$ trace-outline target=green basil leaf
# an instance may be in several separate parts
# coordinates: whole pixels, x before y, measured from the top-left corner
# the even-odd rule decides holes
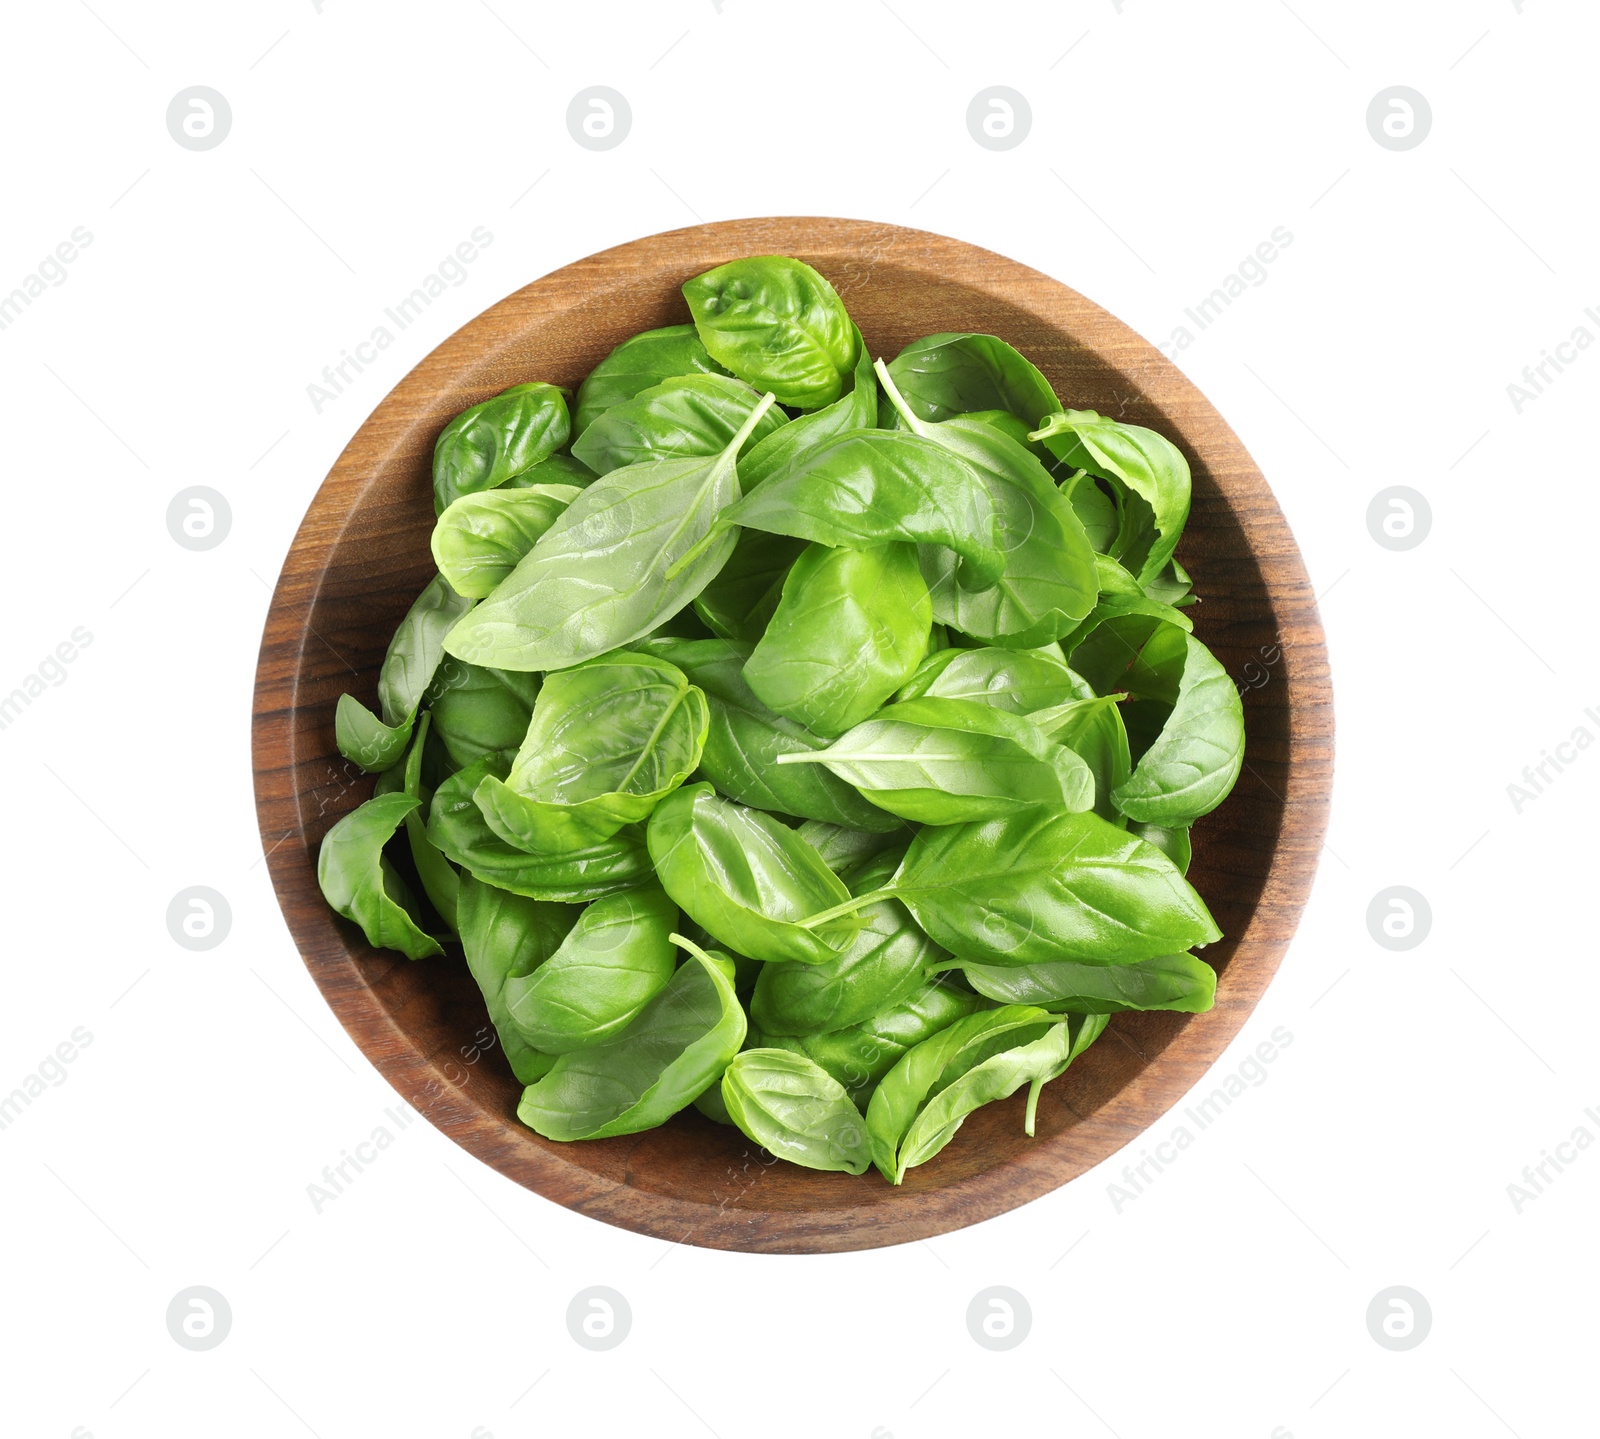
[[[717,267],[687,282],[682,289],[700,337],[712,357],[735,375],[762,390],[772,390],[780,403],[810,410],[831,404],[840,396],[843,380],[857,360],[857,332],[833,286],[811,266],[783,255],[739,259]]]
[[[1058,645],[1047,648],[1024,650],[989,647],[973,649],[946,649],[930,654],[894,698],[899,701],[929,697],[981,702],[1013,714],[1025,715],[1092,695],[1094,691],[1063,662]]]
[[[905,819],[934,826],[994,819],[1035,805],[1079,811],[1092,807],[1095,791],[1093,774],[1077,753],[1053,742],[1026,718],[971,700],[923,698],[888,706],[820,752],[778,756],[777,764],[821,763],[875,804]]]
[[[1205,1013],[1213,1007],[1217,974],[1206,962],[1190,954],[1160,956],[1128,965],[1104,966],[1054,962],[1023,966],[961,965],[966,978],[978,993],[1004,1004],[1027,1004],[1078,1013],[1108,1014],[1126,1011],[1165,1010],[1188,1013]]]
[[[1001,820],[920,831],[891,887],[931,938],[957,956],[975,963],[1022,965],[1061,960],[1103,965],[1134,962],[1212,942],[1222,936],[1203,902],[1164,853],[1093,814],[1028,810]]]
[[[678,909],[658,886],[652,884],[595,901],[584,909],[553,955],[526,975],[508,980],[504,999],[519,1033],[542,1051],[556,1055],[594,1046],[616,1035],[672,977],[679,954],[669,940],[678,919]]]
[[[727,447],[761,403],[762,393],[730,375],[700,374],[669,378],[600,413],[573,446],[573,456],[600,475],[631,465],[660,459],[716,455]],[[746,433],[742,446],[746,449],[787,423],[782,409],[772,405]]]
[[[693,610],[716,637],[754,643],[762,637],[779,603],[784,582],[796,559],[807,547],[806,541],[752,529],[740,531],[729,559],[720,572],[693,601]]]
[[[1122,817],[1113,800],[1114,791],[1127,780],[1132,768],[1129,740],[1118,704],[1121,695],[1110,695],[1105,697],[1076,700],[1028,716],[1031,722],[1081,758],[1093,774],[1095,812],[1108,821],[1121,824]]]
[[[572,429],[574,437],[581,436],[601,413],[668,379],[693,374],[725,374],[724,369],[711,358],[692,324],[682,324],[641,332],[616,347],[592,370],[577,392]]]
[[[584,489],[598,477],[593,471],[567,453],[555,453],[539,463],[505,481],[499,488],[507,490],[555,485],[569,485]]]
[[[803,456],[851,431],[877,428],[878,392],[870,352],[855,330],[858,356],[848,392],[826,407],[803,414],[765,436],[739,457],[740,484],[747,494],[773,475],[795,466]]]
[[[425,894],[451,934],[458,934],[458,917],[459,876],[451,864],[426,837],[426,827],[423,813],[415,811],[406,816],[404,821],[409,849]],[[422,762],[432,717],[426,710],[421,716],[404,768],[403,792],[417,798],[424,812],[431,798],[422,781]]]
[[[843,884],[797,833],[768,816],[720,798],[708,783],[681,788],[656,807],[647,830],[649,853],[664,889],[689,917],[733,951],[759,960],[821,963],[844,951],[861,925],[854,915],[808,926],[807,921],[851,897]]]
[[[498,489],[467,494],[454,501],[437,520],[431,539],[432,554],[441,574],[458,595],[484,599],[505,579],[579,492],[576,486],[561,484]]]
[[[537,676],[507,673],[447,658],[440,666],[428,694],[433,732],[455,766],[464,766],[488,755],[509,764],[528,728],[533,697],[539,692]]]
[[[917,435],[876,430],[852,431],[818,448],[803,452],[789,467],[771,475],[718,517],[718,526],[734,525],[857,550],[899,541],[941,547],[961,557],[961,582],[976,588],[992,585],[1006,568],[989,488],[965,461],[945,447]]]
[[[449,777],[435,793],[428,820],[428,838],[444,855],[482,881],[527,897],[561,902],[584,903],[639,886],[648,879],[652,865],[641,832],[631,826],[598,843],[561,853],[527,853],[506,843],[489,826],[473,796],[485,777],[505,773],[493,756],[486,756]]]
[[[753,647],[720,640],[688,641],[662,639],[649,642],[650,651],[678,665],[704,693],[709,707],[709,726],[699,763],[701,773],[726,797],[753,808],[865,830],[892,832],[900,828],[899,822],[861,797],[853,788],[821,767],[780,768],[776,762],[782,754],[808,752],[824,747],[827,741],[765,705],[751,689],[742,672]]]
[[[746,1019],[729,980],[709,957],[694,952],[624,1029],[599,1045],[561,1055],[545,1077],[525,1090],[517,1111],[519,1120],[546,1138],[561,1141],[600,1138],[639,1132],[656,1126],[687,1106],[718,1078],[738,1052],[746,1031]]]
[[[533,851],[568,851],[605,840],[625,825],[643,822],[661,799],[680,785],[699,764],[709,722],[706,698],[675,665],[652,655],[619,651],[546,677],[525,736],[506,781],[486,775],[475,796],[491,829],[510,845]]]
[[[1159,849],[1171,859],[1180,872],[1186,874],[1192,857],[1189,827],[1170,827],[1131,821],[1127,826],[1130,832]]]
[[[343,693],[336,704],[335,733],[337,747],[342,756],[369,772],[384,772],[396,766],[404,755],[412,737],[414,716],[406,716],[400,725],[388,726],[351,694]]]
[[[1051,416],[1031,437],[1045,444],[1062,462],[1080,468],[1120,488],[1121,520],[1117,539],[1110,552],[1144,583],[1158,577],[1171,557],[1190,513],[1191,477],[1187,460],[1171,442],[1153,430],[1104,418],[1093,411],[1068,410]]]
[[[870,1166],[864,1120],[840,1084],[808,1058],[779,1049],[747,1049],[733,1058],[722,1077],[720,1091],[728,1116],[746,1136],[776,1156],[807,1168],[861,1174]]]
[[[1127,675],[1132,693],[1172,707],[1156,741],[1142,754],[1132,775],[1117,787],[1112,797],[1118,809],[1132,820],[1180,829],[1217,807],[1233,788],[1242,767],[1244,736],[1242,704],[1237,687],[1208,649],[1191,635],[1164,625],[1145,645]]]
[[[734,457],[746,434],[740,432],[719,455],[654,461],[610,472],[581,493],[496,591],[453,629],[445,641],[448,651],[467,661],[515,670],[564,669],[639,639],[690,602],[727,561],[735,539],[726,533],[702,547],[717,513],[739,496]],[[751,429],[765,411],[758,408],[747,423]]]
[[[929,600],[913,547],[893,544],[870,550],[833,549],[815,544],[801,555],[788,575],[773,619],[745,665],[744,678],[763,703],[819,734],[836,736],[873,713],[906,681],[926,653],[931,621]]]
[[[463,494],[492,489],[541,462],[566,445],[570,436],[570,421],[565,396],[559,388],[542,382],[517,385],[457,415],[440,433],[433,452],[433,480],[435,511],[438,515]]]
[[[920,420],[938,422],[971,412],[1000,411],[1010,413],[1032,430],[1062,408],[1047,380],[1034,365],[1010,344],[990,334],[948,333],[927,336],[908,345],[887,367],[909,408]]]
[[[560,946],[579,914],[575,907],[515,895],[469,876],[462,876],[458,912],[461,936],[468,966],[483,995],[490,1018],[517,1079],[527,1085],[544,1076],[553,1064],[556,1056],[536,1050],[514,1022],[506,996],[506,986],[535,972]]]
[[[324,836],[318,855],[318,881],[326,900],[336,912],[358,924],[373,947],[394,949],[413,959],[444,953],[438,942],[418,928],[410,912],[413,903],[399,876],[383,855],[384,847],[408,814],[419,808],[420,800],[401,791],[369,800],[339,820]]]

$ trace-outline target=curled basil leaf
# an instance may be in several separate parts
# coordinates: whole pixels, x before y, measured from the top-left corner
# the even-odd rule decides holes
[[[808,752],[824,747],[827,741],[765,705],[751,689],[742,672],[753,647],[720,640],[692,641],[654,640],[649,649],[678,665],[705,694],[710,718],[699,771],[722,795],[751,807],[861,829],[892,832],[900,827],[897,821],[861,797],[851,786],[822,768],[779,768],[776,760],[783,754]]]
[[[520,384],[462,412],[446,425],[436,441],[433,458],[433,480],[435,511],[438,515],[463,494],[492,489],[541,462],[566,445],[570,436],[570,420],[564,393],[557,387],[543,383]]]
[[[630,826],[597,843],[562,853],[529,853],[505,843],[489,826],[473,795],[485,777],[503,771],[493,756],[486,756],[449,777],[436,791],[429,814],[428,838],[445,856],[482,881],[527,897],[563,902],[584,903],[639,886],[650,877],[651,863],[640,831]]]
[[[410,740],[415,717],[444,654],[442,641],[456,623],[472,608],[472,601],[456,593],[441,574],[429,582],[400,623],[388,647],[378,683],[381,720],[351,695],[341,695],[336,712],[336,740],[341,754],[370,772],[387,770],[402,759]]]
[[[902,544],[863,550],[833,549],[814,544],[797,559],[784,584],[782,597],[762,639],[753,650],[742,672],[752,691],[770,708],[821,735],[838,735],[871,715],[907,680],[927,651],[931,621],[930,604],[914,548]]]
[[[667,379],[694,374],[722,374],[727,373],[711,358],[692,324],[681,324],[642,332],[617,345],[594,369],[580,386],[576,398],[572,427],[574,437],[581,436],[600,414]]]
[[[815,268],[783,255],[734,260],[691,279],[681,287],[700,337],[712,357],[735,375],[762,390],[771,390],[781,404],[812,410],[830,404],[840,396],[843,380],[857,360],[857,333],[835,289]]]
[[[1144,584],[1153,580],[1166,568],[1189,516],[1192,477],[1185,457],[1168,439],[1153,430],[1108,419],[1093,411],[1068,410],[1053,415],[1030,437],[1043,443],[1061,461],[1110,482],[1120,501],[1119,531],[1110,553]]]
[[[1017,418],[1031,430],[1062,408],[1049,383],[1037,368],[1010,344],[990,334],[948,333],[927,336],[908,345],[887,367],[908,407],[922,420],[937,422],[973,412],[1001,411]]]
[[[610,472],[582,492],[494,593],[453,628],[446,640],[447,651],[465,660],[515,670],[564,669],[637,640],[686,606],[724,565],[735,542],[730,532],[701,547],[718,512],[739,496],[734,455],[765,410],[768,400],[753,412],[746,426],[718,455],[654,461]]]
[[[944,1148],[974,1109],[1012,1094],[1025,1083],[1031,1086],[1024,1131],[1032,1136],[1038,1089],[1061,1073],[1104,1028],[1104,1016],[1074,1017],[1064,1020],[1033,1006],[1006,1006],[967,1017],[913,1049],[886,1075],[874,1093],[866,1115],[873,1160],[885,1178],[898,1186],[908,1169],[927,1161]]]
[[[519,1120],[543,1136],[560,1142],[636,1133],[656,1126],[689,1104],[721,1075],[740,1048],[746,1032],[746,1018],[728,978],[709,955],[691,950],[691,956],[621,1031],[596,1046],[561,1055],[545,1077],[526,1089],[517,1110]]]
[[[324,835],[318,855],[318,881],[326,900],[336,912],[359,925],[373,947],[394,949],[413,959],[442,954],[440,943],[422,931],[412,917],[416,905],[401,877],[383,853],[384,847],[405,818],[420,806],[419,798],[401,791],[370,799],[340,820]]]
[[[720,1091],[727,1114],[744,1135],[776,1156],[807,1168],[861,1174],[871,1165],[864,1120],[840,1084],[808,1058],[779,1049],[748,1049],[735,1056],[722,1076]]]
[[[1064,960],[1103,965],[1134,962],[1213,942],[1222,936],[1201,899],[1164,853],[1093,814],[1027,810],[1006,819],[920,831],[891,887],[932,939],[957,956],[975,963],[1018,965]]]
[[[602,1043],[626,1026],[654,994],[666,985],[675,970],[678,953],[669,941],[678,917],[677,907],[653,884],[595,901],[584,909],[559,946],[546,961],[524,975],[510,978],[505,987],[505,1003],[518,1030],[537,1049],[558,1055]]]
[[[479,987],[503,1049],[517,1079],[528,1085],[547,1074],[556,1057],[540,1051],[526,1038],[512,1016],[506,993],[509,985],[533,973],[558,950],[580,912],[575,907],[519,896],[474,879],[470,874],[462,877],[458,910],[461,937],[469,969]]]
[[[699,763],[709,721],[705,697],[674,664],[651,655],[619,651],[546,677],[524,739],[506,781],[488,774],[474,795],[491,829],[509,844],[530,851],[564,851],[603,841],[625,825],[643,822],[662,798],[683,782]]]
[[[1194,636],[1164,625],[1147,642],[1125,676],[1130,692],[1169,709],[1156,741],[1140,756],[1132,774],[1111,795],[1118,809],[1132,820],[1175,828],[1185,827],[1220,804],[1232,789],[1241,770],[1244,744],[1243,710],[1238,689],[1217,660]]]
[[[949,825],[998,818],[1036,805],[1078,811],[1092,807],[1095,791],[1093,773],[1076,752],[1052,741],[1028,719],[975,701],[929,698],[904,701],[881,710],[821,751],[779,755],[778,765],[822,763],[873,803],[908,820],[929,825]]]
[[[438,518],[431,539],[433,557],[442,575],[456,593],[471,598],[485,598],[504,580],[580,491],[569,484],[543,484],[470,493],[455,500]]]
[[[930,654],[894,698],[901,701],[926,697],[976,701],[1022,716],[1094,694],[1087,684],[1067,666],[1057,645],[1024,651],[991,646],[972,649],[944,649]]]
[[[844,951],[861,925],[853,916],[816,923],[813,918],[851,897],[843,884],[796,832],[764,814],[719,798],[708,783],[680,788],[655,808],[647,830],[649,851],[662,886],[686,914],[732,951],[761,960],[821,963]]]
[[[573,447],[573,456],[600,475],[627,466],[659,459],[716,455],[726,448],[761,403],[762,393],[730,375],[700,374],[669,378],[606,410],[593,421]],[[786,423],[784,411],[773,405],[746,433],[741,447],[748,448]]]
[[[867,430],[847,433],[818,448],[804,452],[789,467],[773,474],[718,517],[718,527],[739,526],[857,550],[897,542],[943,547],[961,558],[960,579],[971,589],[993,585],[1006,565],[989,489],[961,456],[934,442],[912,434]]]
[[[1217,974],[1206,962],[1190,954],[1160,956],[1128,965],[1101,966],[1054,962],[1023,966],[983,966],[951,961],[951,967],[960,966],[972,987],[980,994],[1004,1004],[1025,1004],[1078,1013],[1110,1014],[1125,1011],[1163,1010],[1202,1014],[1213,1007]]]

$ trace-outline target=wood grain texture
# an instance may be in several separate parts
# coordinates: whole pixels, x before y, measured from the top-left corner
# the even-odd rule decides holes
[[[467,324],[411,371],[358,431],[315,497],[287,557],[265,625],[254,699],[253,757],[260,828],[282,909],[305,962],[343,1025],[400,1094],[466,1150],[547,1198],[597,1219],[675,1242],[777,1254],[853,1250],[922,1239],[1000,1214],[1068,1182],[1153,1126],[1204,1074],[1253,1010],[1282,957],[1310,888],[1326,823],[1333,761],[1332,702],[1323,636],[1302,560],[1267,484],[1232,431],[1186,378],[1124,324],[1044,274],[950,238],[883,224],[789,217],[719,223],[653,236],[592,256],[535,282]],[[1022,1136],[1023,1093],[975,1113],[944,1152],[895,1190],[878,1177],[813,1172],[767,1159],[740,1135],[689,1112],[645,1135],[564,1145],[540,1139],[514,1119],[520,1089],[497,1049],[482,1050],[486,1011],[459,955],[414,963],[374,950],[321,900],[314,869],[323,833],[370,793],[371,780],[339,757],[334,739],[334,704],[345,689],[373,705],[377,672],[393,628],[430,575],[431,451],[437,433],[454,414],[514,383],[542,379],[573,388],[610,348],[638,330],[688,320],[679,284],[729,259],[768,252],[799,256],[833,280],[877,356],[930,332],[972,330],[1006,337],[1039,366],[1066,403],[1158,429],[1182,448],[1194,470],[1194,511],[1179,552],[1201,595],[1195,629],[1235,678],[1253,660],[1270,678],[1246,693],[1247,765],[1232,798],[1196,826],[1192,878],[1228,937],[1205,953],[1222,971],[1215,1010],[1205,1015],[1127,1014],[1040,1099],[1036,1139]]]

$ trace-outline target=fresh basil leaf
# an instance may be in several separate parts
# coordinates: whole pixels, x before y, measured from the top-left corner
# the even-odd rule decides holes
[[[526,1089],[517,1110],[519,1120],[549,1140],[568,1141],[631,1134],[655,1127],[689,1104],[722,1074],[743,1043],[747,1023],[730,981],[709,956],[694,952],[621,1032],[595,1046],[561,1055],[547,1075]]]
[[[558,949],[580,913],[575,907],[515,895],[467,875],[462,877],[458,910],[461,938],[470,972],[480,989],[502,1047],[517,1079],[528,1085],[548,1073],[556,1057],[535,1049],[512,1018],[506,995],[507,985],[531,975]]]
[[[657,806],[647,830],[649,851],[662,886],[686,914],[729,949],[759,960],[822,963],[845,951],[861,925],[853,915],[809,925],[813,918],[851,897],[843,884],[797,833],[762,813],[721,799],[707,783],[681,788]]]
[[[1171,557],[1190,513],[1191,477],[1187,460],[1171,442],[1155,431],[1105,418],[1093,411],[1068,410],[1051,416],[1031,437],[1045,444],[1060,460],[1107,481],[1120,489],[1121,519],[1118,536],[1110,552],[1144,583],[1158,577]]]
[[[754,808],[865,830],[892,832],[900,828],[899,822],[861,797],[852,787],[820,767],[779,768],[778,756],[821,749],[827,741],[765,705],[754,693],[742,673],[753,646],[717,640],[695,642],[662,639],[649,642],[650,651],[678,665],[704,693],[709,707],[709,726],[699,763],[701,773],[724,796]]]
[[[720,1090],[726,1111],[735,1125],[750,1139],[778,1157],[807,1168],[861,1174],[870,1166],[864,1120],[840,1084],[808,1058],[776,1049],[748,1049],[735,1056],[722,1077]]]
[[[604,841],[625,825],[643,822],[661,799],[682,783],[699,763],[710,720],[705,697],[674,664],[652,655],[618,651],[546,677],[525,736],[506,781],[488,774],[474,795],[491,829],[509,844],[525,850],[558,852]]]
[[[1128,965],[1103,966],[1053,962],[1022,966],[983,966],[951,961],[950,966],[961,966],[968,981],[978,993],[1003,1004],[1027,1004],[1076,1013],[1109,1014],[1125,1011],[1165,1010],[1188,1013],[1205,1013],[1213,1007],[1217,974],[1207,963],[1191,954],[1162,956]]]
[[[387,861],[382,850],[404,819],[421,805],[418,798],[402,791],[371,799],[340,819],[324,836],[318,855],[318,881],[325,898],[336,912],[358,924],[373,947],[395,949],[413,960],[443,953],[439,943],[420,929],[413,918],[414,904],[399,875]]]
[[[920,420],[937,422],[972,412],[1003,411],[1018,418],[1031,430],[1062,408],[1049,383],[1037,368],[1010,344],[990,334],[950,333],[927,336],[908,345],[887,367],[909,408]]]
[[[464,495],[448,506],[436,523],[430,543],[434,559],[447,583],[461,596],[486,598],[511,572],[580,491],[576,486],[561,484],[498,489]]]
[[[794,467],[802,457],[851,431],[877,428],[878,394],[870,353],[856,329],[857,358],[848,391],[829,406],[803,414],[776,429],[749,447],[739,458],[739,475],[742,488],[747,494],[773,475]]]
[[[930,654],[894,699],[900,701],[929,697],[981,702],[1013,714],[1025,715],[1092,695],[1092,689],[1064,663],[1058,645],[1047,649],[1019,650],[994,647],[971,649],[946,649]]]
[[[453,629],[445,641],[448,651],[467,661],[515,670],[564,669],[639,639],[691,601],[726,562],[734,543],[732,534],[719,536],[691,559],[721,509],[739,497],[734,458],[747,432],[742,430],[719,455],[654,461],[610,472],[581,493],[496,591]],[[759,406],[746,423],[751,430],[765,411]]]
[[[572,426],[573,437],[581,436],[601,413],[668,379],[693,374],[726,374],[722,367],[711,358],[692,324],[681,324],[638,333],[618,345],[594,368],[578,390]]]
[[[433,732],[455,766],[468,765],[487,755],[509,764],[528,728],[532,701],[538,690],[538,676],[499,671],[447,658],[439,667],[427,696]]]
[[[912,546],[889,545],[867,550],[834,549],[814,544],[799,557],[784,583],[782,597],[765,634],[753,650],[742,672],[752,691],[772,709],[821,735],[838,735],[874,712],[908,679],[926,653],[931,621],[929,598]]]
[[[693,602],[693,609],[712,633],[723,639],[756,642],[762,637],[780,601],[784,581],[798,556],[806,549],[806,541],[752,529],[741,531],[729,559],[720,572]]]
[[[1111,696],[1071,701],[1044,711],[1031,713],[1028,717],[1033,724],[1079,756],[1092,772],[1095,797],[1093,807],[1100,817],[1114,823],[1124,823],[1112,797],[1116,789],[1128,779],[1132,769],[1129,741],[1118,703],[1123,696]]]
[[[569,454],[558,452],[505,481],[499,488],[507,490],[552,485],[569,485],[584,489],[598,477],[593,471]]]
[[[783,255],[737,259],[693,278],[681,287],[701,340],[713,358],[738,377],[762,390],[772,390],[781,404],[812,410],[835,402],[857,358],[857,332],[833,286],[811,266]]]
[[[678,952],[670,942],[679,911],[658,886],[649,884],[588,904],[550,958],[525,975],[507,980],[504,1001],[519,1032],[535,1047],[552,1055],[597,1046],[617,1034],[671,978],[677,965]]]
[[[651,862],[640,830],[628,826],[604,841],[562,853],[527,853],[506,843],[489,826],[473,796],[486,776],[504,776],[504,769],[493,756],[486,756],[449,777],[436,791],[429,814],[427,837],[446,857],[482,881],[527,897],[561,902],[584,903],[639,886],[649,878]]]
[[[517,385],[459,414],[444,427],[435,444],[433,459],[434,510],[438,515],[463,494],[492,489],[541,462],[566,445],[572,431],[565,396],[559,388],[542,382]]]
[[[1170,827],[1131,821],[1127,827],[1131,833],[1153,845],[1169,857],[1181,873],[1187,874],[1192,855],[1190,832],[1187,827]]]
[[[896,849],[901,853],[913,834],[907,826],[899,825],[886,832],[871,831],[815,820],[806,820],[799,828],[799,832],[812,846],[831,870],[843,876],[888,850]],[[878,819],[882,821],[886,817],[872,807]]]
[[[662,459],[716,455],[726,448],[762,402],[762,393],[730,375],[696,374],[667,379],[606,410],[596,417],[573,446],[573,456],[600,475],[631,465]],[[787,418],[780,408],[771,406],[746,433],[741,447],[747,449],[785,424]]]
[[[992,819],[1038,805],[1077,811],[1092,807],[1095,791],[1093,774],[1078,753],[1053,742],[1026,718],[972,700],[923,698],[888,706],[846,733],[826,750],[778,756],[777,764],[821,763],[875,804],[905,819],[934,826]]]
[[[1093,814],[1027,810],[1006,819],[920,831],[891,887],[931,938],[957,956],[975,963],[1020,965],[1062,960],[1101,965],[1134,962],[1212,942],[1222,937],[1204,903],[1164,853]]]

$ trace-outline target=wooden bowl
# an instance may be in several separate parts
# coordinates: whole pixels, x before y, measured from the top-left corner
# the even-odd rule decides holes
[[[778,1254],[855,1250],[921,1239],[1001,1214],[1073,1179],[1153,1126],[1217,1059],[1259,1000],[1289,941],[1312,881],[1326,822],[1333,754],[1331,696],[1322,630],[1299,552],[1265,481],[1232,431],[1186,378],[1132,330],[1059,282],[1005,258],[952,239],[884,224],[788,217],[711,224],[645,238],[590,257],[538,280],[471,321],[420,363],[365,421],[319,490],[288,553],[265,625],[254,700],[253,759],[260,828],[283,911],[306,964],[341,1022],[399,1093],[462,1147],[539,1194],[594,1218],[674,1242]],[[777,1163],[738,1134],[689,1111],[643,1135],[561,1145],[540,1138],[515,1120],[520,1088],[491,1039],[483,1003],[459,955],[416,963],[373,949],[323,902],[314,873],[319,842],[332,823],[368,796],[372,782],[340,757],[334,741],[335,701],[345,689],[374,705],[375,678],[394,627],[431,574],[431,447],[450,417],[514,383],[542,379],[573,388],[610,348],[639,330],[688,320],[680,283],[729,259],[771,252],[801,257],[833,281],[876,355],[891,357],[910,340],[941,330],[991,332],[1013,342],[1038,365],[1067,403],[1153,427],[1180,445],[1194,470],[1193,514],[1178,552],[1204,599],[1194,612],[1197,632],[1236,678],[1246,677],[1247,766],[1231,799],[1196,826],[1192,878],[1228,938],[1205,952],[1221,971],[1216,1006],[1208,1015],[1126,1014],[1040,1098],[1036,1139],[1022,1135],[1023,1092],[975,1113],[942,1154],[893,1189],[874,1172],[857,1178]]]

